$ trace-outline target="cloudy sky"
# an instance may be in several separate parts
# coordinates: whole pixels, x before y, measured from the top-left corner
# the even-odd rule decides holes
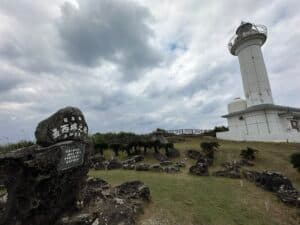
[[[120,131],[148,132],[158,127],[169,129],[178,128],[209,128],[227,123],[220,116],[227,112],[227,103],[236,97],[243,95],[238,59],[228,53],[227,44],[241,20],[267,25],[269,37],[263,48],[262,47],[276,105],[280,104],[300,107],[299,95],[300,91],[300,5],[299,0],[230,0],[226,1],[182,0],[58,0],[46,1],[17,0],[0,0],[0,143],[33,137],[33,133],[38,122],[62,107],[69,106],[79,107],[85,115],[91,132]]]

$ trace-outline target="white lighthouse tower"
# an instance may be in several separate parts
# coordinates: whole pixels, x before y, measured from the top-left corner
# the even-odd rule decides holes
[[[217,133],[217,137],[221,139],[255,141],[281,141],[300,142],[300,109],[290,107],[275,105],[273,101],[272,93],[265,64],[261,50],[261,46],[266,42],[267,36],[267,29],[265,26],[242,22],[236,31],[236,33],[229,42],[228,46],[231,54],[238,57],[239,61],[244,91],[246,100],[238,98],[228,104],[228,114],[223,116],[228,121],[229,131],[225,132]]]
[[[261,47],[265,42],[267,38],[267,30],[265,26],[260,25],[256,25],[249,23],[242,23],[236,31],[236,35],[233,37],[229,43],[229,49],[232,55],[238,56],[243,83],[244,91],[248,106],[268,103],[273,105],[273,100],[270,85],[266,68],[261,50]]]

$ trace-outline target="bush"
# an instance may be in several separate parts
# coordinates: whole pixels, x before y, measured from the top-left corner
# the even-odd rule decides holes
[[[173,149],[174,148],[174,144],[172,143],[167,143],[163,144],[163,145],[165,149],[166,155],[168,158],[170,155],[170,149],[172,148]]]
[[[258,151],[258,150],[248,147],[246,148],[248,149],[245,149],[241,150],[240,156],[244,159],[249,160],[254,160],[255,158],[255,156]]]
[[[200,145],[205,155],[209,158],[214,159],[214,153],[219,147],[220,146],[218,142],[202,142],[201,145]]]
[[[292,154],[290,158],[290,162],[292,163],[294,168],[298,168],[297,169],[300,173],[300,153],[296,153]]]
[[[35,144],[35,143],[31,141],[22,140],[16,143],[13,143],[4,145],[0,145],[0,153],[6,153],[17,149],[31,146]]]

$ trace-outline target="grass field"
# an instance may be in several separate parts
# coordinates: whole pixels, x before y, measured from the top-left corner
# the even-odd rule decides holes
[[[150,203],[146,206],[144,214],[139,218],[138,225],[144,225],[247,225],[292,224],[296,225],[300,224],[300,210],[287,206],[282,203],[271,193],[267,192],[251,183],[244,180],[239,180],[209,176],[210,177],[200,177],[188,175],[188,167],[194,163],[192,160],[188,160],[188,166],[178,174],[170,174],[150,172],[139,172],[122,170],[104,171],[90,171],[90,176],[100,177],[113,185],[132,180],[140,180],[150,187],[152,199]],[[289,156],[295,152],[300,151],[300,144],[242,142],[220,141],[220,150],[216,154],[216,159],[213,167],[210,168],[210,172],[219,169],[222,162],[234,159],[239,159],[240,150],[247,146],[255,148],[260,150],[255,161],[255,170],[262,170],[266,169],[279,171],[291,179],[296,187],[300,190],[300,173],[289,164]],[[200,150],[200,142],[209,140],[206,138],[186,138],[184,142],[176,143],[175,147],[181,151],[181,158],[185,157],[185,151],[192,148]],[[150,155],[146,157],[146,162],[156,162]]]

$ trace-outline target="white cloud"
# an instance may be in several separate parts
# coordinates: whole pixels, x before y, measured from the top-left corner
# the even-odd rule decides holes
[[[124,131],[148,132],[157,127],[171,128],[207,128],[226,123],[220,116],[226,113],[227,103],[234,97],[243,96],[238,60],[228,52],[227,43],[240,21],[244,20],[266,25],[269,30],[269,37],[263,49],[274,97],[276,103],[300,107],[299,98],[300,79],[298,75],[300,54],[299,48],[300,32],[297,27],[300,22],[300,4],[295,0],[260,1],[209,1],[192,0],[188,1],[174,0],[108,0],[102,1],[86,0],[29,1],[4,0],[0,8],[0,140],[9,140],[31,137],[38,122],[61,107],[72,105],[81,108],[85,114],[92,132],[99,131]]]

